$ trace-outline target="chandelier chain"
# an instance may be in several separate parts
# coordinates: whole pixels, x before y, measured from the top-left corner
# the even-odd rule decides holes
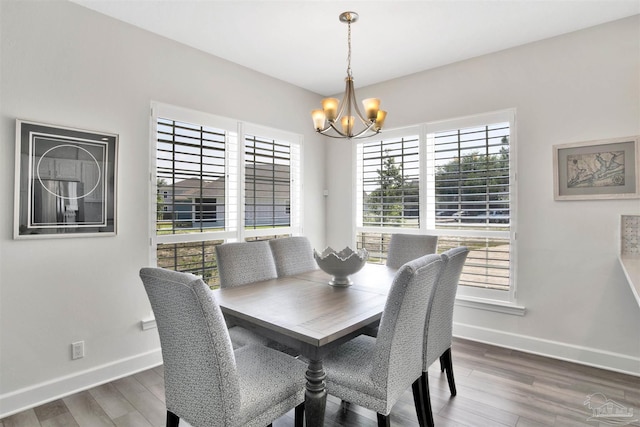
[[[352,78],[351,67],[351,20],[349,20],[348,23],[348,55],[347,60],[348,64],[347,69],[347,75]]]

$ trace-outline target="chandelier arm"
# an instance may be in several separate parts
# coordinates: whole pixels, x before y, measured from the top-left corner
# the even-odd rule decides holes
[[[333,122],[330,126],[335,132],[343,137],[350,138],[350,136],[349,134],[342,131],[336,127],[334,123]],[[329,135],[328,133],[327,135]]]
[[[331,138],[351,138],[349,135],[343,132],[332,124],[330,124],[325,131],[321,132],[320,133]],[[328,132],[331,130],[333,129],[334,132],[338,134],[339,135],[333,135]]]
[[[347,84],[349,88],[349,94],[350,100],[349,104],[353,106],[353,109],[355,109],[355,113],[364,125],[367,127],[371,120],[365,119],[359,108],[357,101],[355,97],[355,90],[353,84],[353,79],[349,77]]]
[[[369,135],[361,135],[361,133],[358,134],[354,136],[350,136],[342,134],[338,135],[334,135],[326,133],[323,133],[319,131],[318,132],[323,134],[326,137],[337,139],[363,139],[367,138],[372,137],[380,133],[379,129],[378,131],[373,131],[373,133]]]
[[[327,134],[325,133],[331,130],[331,125],[329,125],[324,128],[325,129],[316,129],[316,132],[323,134]]]
[[[343,115],[345,108],[346,105],[350,102],[349,99],[350,90],[349,85],[349,78],[347,77],[345,85],[345,92],[342,100],[339,105],[340,105],[335,121],[339,122]]]
[[[379,134],[382,130],[371,130],[375,124],[375,122],[370,124],[371,125],[354,135],[349,135],[344,133],[337,128],[332,124],[321,130],[315,130],[319,133],[325,136],[338,139],[342,139],[346,138],[351,139],[361,139],[370,137]],[[334,135],[327,133],[332,130],[339,135]],[[369,135],[364,134],[370,131],[374,132]]]
[[[352,139],[352,137],[350,137],[347,135],[342,135],[344,136],[339,135],[323,134],[326,137],[337,139]]]
[[[337,128],[333,123],[329,122],[329,124],[326,128],[321,130],[316,130],[320,133],[326,136],[337,138],[350,138],[349,134],[344,133]],[[334,132],[341,136],[334,136],[329,133],[327,133],[333,129]]]
[[[358,117],[362,124],[363,125],[366,127],[368,127],[372,126],[375,122],[365,118],[359,110],[357,106],[356,105],[355,110],[356,116]]]
[[[364,126],[370,127],[375,121],[367,120],[359,109],[355,94],[355,90],[353,86],[353,79],[349,75],[346,79],[345,92],[336,117],[335,122],[340,122],[341,118],[344,117],[345,109],[346,107],[346,115],[350,116],[356,115]]]
[[[373,132],[371,135],[365,135],[366,132],[372,131],[372,129],[375,124],[375,122],[371,122],[371,124],[358,133],[350,137],[353,139],[370,137],[380,132],[378,129],[377,131],[373,130]]]

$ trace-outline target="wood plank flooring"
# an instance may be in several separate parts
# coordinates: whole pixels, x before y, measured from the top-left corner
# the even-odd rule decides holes
[[[452,352],[458,395],[451,399],[445,375],[440,373],[439,364],[435,363],[429,370],[430,389],[436,427],[468,426],[472,427],[501,426],[525,427],[554,426],[568,427],[577,426],[607,427],[613,425],[640,426],[640,378],[556,360],[470,341],[455,339]],[[158,367],[72,395],[0,420],[0,427],[163,427],[165,420],[163,369]],[[328,396],[325,426],[376,427],[376,413],[351,404],[346,411],[342,410],[338,399]],[[586,398],[595,393],[601,393],[615,405],[633,413],[633,418],[621,419],[617,425],[610,419],[600,418],[591,419],[594,411],[585,405]],[[418,427],[410,389],[394,407],[391,414],[391,426]],[[274,427],[293,427],[293,411],[273,423]],[[593,396],[593,404],[604,404],[601,396]]]

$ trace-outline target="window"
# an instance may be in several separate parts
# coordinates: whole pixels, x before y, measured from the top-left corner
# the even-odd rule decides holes
[[[301,230],[302,203],[301,166],[301,136],[253,125],[245,125],[244,130],[244,160],[243,201],[244,220],[243,239],[248,240],[267,239],[285,235],[298,234]]]
[[[435,169],[435,196],[436,222],[438,227],[492,225],[509,222],[510,179],[509,174],[509,123],[499,123],[430,134],[427,140],[428,147],[433,154]]]
[[[368,249],[370,262],[385,263],[389,235],[382,230],[391,228],[419,230],[420,226],[420,194],[419,190],[420,172],[420,147],[419,128],[414,128],[395,133],[386,131],[384,140],[371,140],[357,145],[357,202],[359,214],[357,221],[357,247]]]
[[[300,181],[301,136],[239,122],[233,120],[161,104],[153,104],[152,124],[155,129],[153,144],[153,181],[156,197],[153,215],[154,228],[152,257],[157,266],[201,275],[210,286],[218,285],[215,246],[226,241],[258,240],[299,233],[301,228]]]
[[[366,142],[358,146],[359,156],[362,160],[362,164],[358,171],[362,185],[362,225],[367,226],[419,228],[419,141],[418,134],[406,137],[401,137],[372,142]]]
[[[202,231],[207,230],[225,229],[224,215],[220,216],[221,220],[217,222],[217,211],[224,211],[225,181],[225,154],[227,134],[224,130],[158,117],[156,124],[157,135],[156,156],[156,174],[158,193],[167,194],[164,198],[158,200],[158,208],[162,207],[163,214],[158,216],[156,227],[157,234],[175,234],[177,230],[189,229]],[[216,203],[219,197],[221,205]]]
[[[287,204],[290,196],[291,182],[291,155],[290,144],[276,141],[263,139],[253,136],[247,136],[245,147],[245,227],[254,229],[264,226],[276,227],[281,226],[290,226],[290,216],[287,210]]]
[[[357,147],[357,179],[358,191],[356,231],[357,246],[368,248],[371,262],[385,263],[388,241],[394,232],[433,234],[439,236],[438,251],[442,252],[453,247],[464,245],[471,249],[460,281],[459,296],[464,296],[513,301],[516,292],[513,283],[513,215],[515,207],[513,185],[514,169],[513,110],[493,113],[423,125],[419,127],[398,130],[381,140],[360,143]]]

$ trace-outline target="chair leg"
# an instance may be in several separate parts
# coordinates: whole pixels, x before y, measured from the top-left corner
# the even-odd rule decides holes
[[[180,418],[175,414],[168,410],[167,411],[166,427],[178,427]]]
[[[430,400],[430,395],[428,381],[428,372],[423,372],[420,379],[422,392],[423,396],[423,403],[424,425],[427,427],[434,427],[434,422],[431,403]]]
[[[377,413],[378,427],[390,427],[390,417],[379,413]]]
[[[425,418],[423,400],[424,399],[422,387],[422,382],[420,377],[412,385],[413,395],[415,408],[417,413],[418,423],[420,427],[425,427]]]
[[[444,352],[442,356],[444,359],[446,373],[449,386],[450,390],[452,396],[456,396],[457,392],[456,389],[452,363],[451,347]]]
[[[304,402],[295,407],[295,419],[294,423],[295,427],[303,427],[304,421],[304,411],[305,407],[304,406]]]
[[[441,355],[439,359],[440,363],[440,367],[442,373],[443,372],[445,371],[445,365],[444,356],[444,352],[443,355]]]

